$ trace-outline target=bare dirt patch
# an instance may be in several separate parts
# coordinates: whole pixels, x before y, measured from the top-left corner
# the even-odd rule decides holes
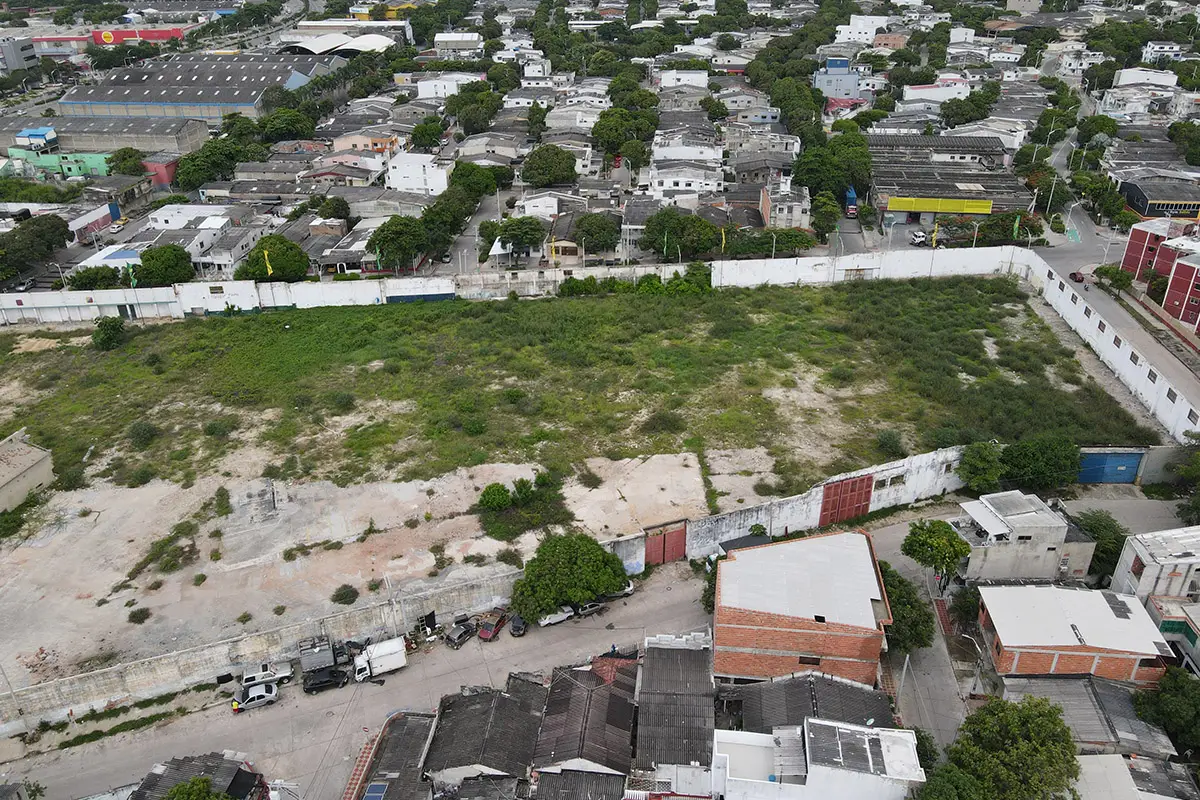
[[[12,348],[12,352],[17,353],[32,353],[55,349],[63,344],[63,340],[31,336],[22,336]]]
[[[709,468],[711,481],[718,494],[718,505],[722,513],[740,508],[755,505],[768,500],[754,491],[754,485],[760,482],[772,483],[776,477],[774,473],[775,460],[764,447],[737,450],[710,450],[705,453]]]
[[[591,458],[585,463],[603,482],[598,488],[590,489],[575,481],[568,482],[563,491],[568,506],[578,518],[578,525],[600,539],[637,532],[646,527],[685,518],[707,515],[704,486],[698,461],[693,453],[657,455],[613,461],[605,458]]]
[[[828,463],[841,455],[837,445],[856,435],[856,428],[844,420],[837,402],[838,396],[820,382],[820,375],[812,370],[791,372],[797,385],[793,387],[771,387],[764,390],[763,395],[775,404],[780,414],[789,424],[782,444],[796,454],[796,459],[818,464]]]

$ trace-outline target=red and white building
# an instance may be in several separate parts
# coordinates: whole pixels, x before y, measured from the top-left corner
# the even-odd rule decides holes
[[[1138,598],[1109,591],[1078,590],[1052,586],[984,586],[980,588],[979,623],[998,675],[1094,675],[1112,680],[1155,686],[1162,677],[1168,661],[1176,656]]]
[[[1196,226],[1194,221],[1179,220],[1168,218],[1153,218],[1136,224],[1131,228],[1120,265],[1122,269],[1133,274],[1135,280],[1147,281],[1151,269],[1163,275],[1169,275],[1174,258],[1178,255],[1177,251],[1162,252],[1162,246],[1169,241],[1186,236],[1194,231]]]
[[[1200,329],[1200,238],[1197,234],[1197,222],[1162,218],[1156,218],[1136,224],[1131,229],[1121,263],[1122,269],[1134,275],[1135,280],[1148,281],[1156,273],[1168,278],[1168,286],[1161,306],[1169,315],[1194,328]]]
[[[886,646],[884,626],[891,623],[891,612],[869,534],[858,531],[827,534],[737,550],[719,564],[715,599],[714,674],[725,680],[774,678],[812,669],[868,685],[876,684],[881,653]]]

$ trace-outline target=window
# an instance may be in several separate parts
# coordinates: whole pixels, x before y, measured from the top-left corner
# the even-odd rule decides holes
[[[224,290],[222,286],[210,285],[209,287],[209,291],[211,295],[222,295]]]
[[[1151,384],[1156,383],[1157,379],[1157,373],[1152,369],[1148,371],[1147,377]]]
[[[1030,541],[1033,537],[1030,535],[1020,535],[1017,537],[1017,541]]]
[[[1060,291],[1064,291],[1065,287],[1065,285],[1062,281],[1058,281],[1058,290]]]
[[[1136,353],[1132,352],[1130,354],[1130,361],[1135,365],[1139,364],[1140,360],[1139,356]]]
[[[1047,271],[1047,276],[1045,276],[1049,279],[1053,279],[1054,277],[1054,273],[1051,269]]]
[[[953,472],[957,464],[952,463],[946,463],[943,468],[943,474],[949,474]]]
[[[1099,320],[1101,321],[1098,321],[1098,330],[1103,333],[1106,329],[1106,325],[1103,320]]]
[[[820,657],[798,656],[798,664],[803,665],[819,666],[821,663]]]
[[[1047,552],[1053,552],[1057,551],[1057,547],[1053,546],[1047,548]]]
[[[905,474],[901,474],[893,477],[889,480],[889,486],[905,485]]]
[[[1122,345],[1122,341],[1119,336],[1113,336],[1113,345],[1119,349]]]
[[[874,487],[875,490],[881,490],[887,487],[888,483],[887,479],[875,480]]]
[[[1144,570],[1144,564],[1140,557],[1140,556],[1135,555],[1130,568],[1130,573],[1136,577],[1140,577]]]
[[[1168,389],[1167,394],[1167,398],[1169,402],[1174,403],[1177,399],[1177,393],[1172,389]]]
[[[1085,318],[1089,318],[1092,316],[1092,312],[1090,308],[1085,306],[1084,313]]]
[[[1188,417],[1189,422],[1193,424],[1200,423],[1200,417],[1195,410],[1189,410]]]
[[[1139,659],[1139,668],[1153,668],[1161,666],[1160,659],[1156,657],[1152,657],[1148,658]]]
[[[819,623],[826,623],[826,618],[824,615],[816,614],[814,616],[814,620]]]
[[[1071,300],[1072,304],[1077,304],[1078,300],[1078,296],[1077,295],[1073,293],[1071,296]]]

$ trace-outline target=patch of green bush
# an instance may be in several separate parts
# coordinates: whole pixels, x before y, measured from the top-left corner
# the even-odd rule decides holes
[[[359,596],[359,591],[354,587],[348,584],[342,584],[335,590],[331,596],[331,601],[337,604],[346,605],[351,605],[355,603]]]

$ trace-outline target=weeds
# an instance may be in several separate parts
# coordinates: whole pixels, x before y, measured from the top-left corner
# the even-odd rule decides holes
[[[356,588],[348,584],[342,584],[335,590],[331,596],[331,602],[343,605],[353,605],[357,600],[360,593]]]
[[[0,540],[17,535],[21,530],[31,513],[44,502],[44,496],[39,493],[30,492],[22,503],[11,509],[0,513]]]
[[[253,615],[249,611],[245,611],[237,617],[235,621],[243,625],[247,624],[253,619]]]
[[[368,582],[367,587],[368,591],[374,593],[379,591],[383,584],[383,581],[380,579],[373,579]]]
[[[484,566],[488,561],[488,557],[483,554],[468,554],[463,557],[463,562],[477,566]]]
[[[447,556],[445,550],[445,543],[438,542],[429,547],[429,552],[433,555],[435,560],[433,570],[430,575],[435,575],[442,570],[454,563],[453,557]]]
[[[202,585],[207,581],[207,576],[203,573],[197,573],[192,580],[192,584],[197,587]]]
[[[524,561],[519,551],[516,548],[508,547],[503,549],[496,554],[496,561],[503,563],[518,569],[524,568]]]
[[[525,479],[515,480],[513,492],[503,494],[492,487],[505,488],[497,484],[489,485],[481,495],[480,502],[474,510],[479,516],[482,527],[486,534],[500,541],[513,541],[524,533],[551,525],[565,525],[575,520],[574,514],[566,507],[561,490],[561,482],[546,472],[538,472],[532,482]]]
[[[603,479],[589,468],[585,465],[580,470],[577,475],[579,482],[586,488],[590,490],[598,488],[603,484]]]
[[[111,736],[144,728],[175,715],[174,712],[161,712],[147,717],[128,720],[109,729],[89,732],[64,741],[58,745],[58,749],[65,749],[99,740]]]
[[[143,608],[136,608],[129,613],[127,618],[130,623],[140,625],[146,622],[152,615],[150,609],[142,607]]]
[[[282,616],[286,611],[286,605],[276,605],[273,609],[273,614],[276,616]]]
[[[225,486],[219,486],[215,492],[213,500],[214,504],[214,513],[219,517],[231,515],[233,510],[231,503],[230,494],[228,490]]]

